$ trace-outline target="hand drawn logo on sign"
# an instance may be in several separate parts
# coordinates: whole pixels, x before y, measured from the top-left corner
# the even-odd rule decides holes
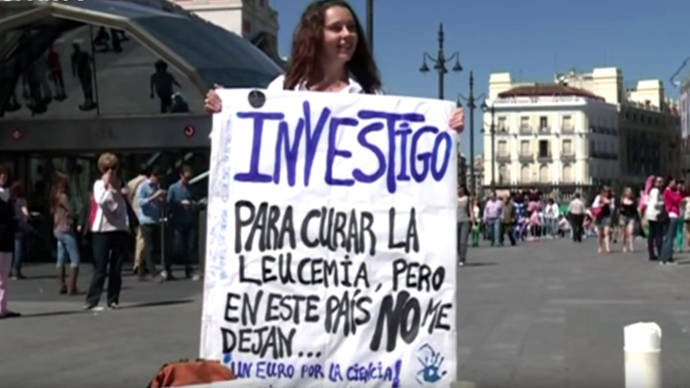
[[[444,370],[441,373],[440,371],[445,358],[441,354],[440,352],[436,352],[428,343],[421,346],[417,352],[417,358],[422,368],[417,373],[417,382],[422,385],[427,383],[431,384],[440,380],[448,372]]]

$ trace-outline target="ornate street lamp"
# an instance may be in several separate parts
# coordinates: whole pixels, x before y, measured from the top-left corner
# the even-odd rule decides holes
[[[457,51],[452,53],[450,57],[446,58],[443,49],[444,34],[443,29],[443,24],[441,23],[439,27],[438,40],[439,49],[436,58],[433,57],[425,51],[423,54],[423,63],[419,70],[423,73],[429,72],[431,70],[427,65],[426,60],[428,59],[433,65],[438,74],[438,93],[439,99],[444,99],[444,79],[445,75],[448,71],[445,65],[454,59],[455,59],[455,63],[451,70],[455,72],[461,72],[463,69],[459,61],[459,54]]]

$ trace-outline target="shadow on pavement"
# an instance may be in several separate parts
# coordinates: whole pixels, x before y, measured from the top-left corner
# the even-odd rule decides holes
[[[466,262],[464,266],[465,267],[477,267],[490,266],[494,266],[498,264],[494,262]]]
[[[121,309],[132,309],[136,308],[155,307],[173,305],[193,303],[195,299],[182,299],[178,300],[163,301],[153,302],[149,302],[130,304],[124,305],[119,308]]]
[[[182,299],[180,300],[175,300],[152,302],[137,303],[120,306],[120,310],[140,308],[166,306],[193,303],[195,299]],[[75,310],[69,310],[45,312],[29,314],[22,313],[22,315],[17,317],[9,318],[13,320],[17,319],[39,317],[44,317],[68,315],[90,313],[90,311],[85,311],[81,309]]]

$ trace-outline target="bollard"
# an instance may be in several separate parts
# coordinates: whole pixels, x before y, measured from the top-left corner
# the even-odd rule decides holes
[[[661,388],[662,384],[660,363],[661,343],[662,332],[659,326],[654,322],[639,322],[624,327],[625,372],[625,388]]]

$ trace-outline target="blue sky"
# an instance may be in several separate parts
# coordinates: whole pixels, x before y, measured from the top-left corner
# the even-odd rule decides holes
[[[458,93],[468,94],[469,69],[475,73],[475,94],[486,92],[489,73],[509,70],[514,80],[552,82],[554,71],[564,72],[573,67],[580,71],[591,71],[592,67],[615,66],[622,68],[625,86],[634,86],[637,79],[658,78],[664,81],[667,96],[677,97],[679,91],[667,81],[685,58],[690,55],[690,0],[569,0],[499,0],[477,1],[445,0],[374,0],[374,52],[387,94],[437,98],[437,73],[420,73],[422,53],[426,51],[435,57],[438,49],[437,38],[439,22],[444,24],[446,56],[458,50],[464,71],[460,73],[448,73],[445,80],[445,99],[455,100]],[[292,33],[308,0],[272,0],[271,5],[278,12],[279,30],[279,53],[289,55]],[[361,22],[365,24],[365,0],[349,0]],[[475,153],[481,153],[481,137],[475,128]],[[468,153],[468,133],[462,135],[463,152]],[[475,111],[476,129],[481,121],[479,112]]]

